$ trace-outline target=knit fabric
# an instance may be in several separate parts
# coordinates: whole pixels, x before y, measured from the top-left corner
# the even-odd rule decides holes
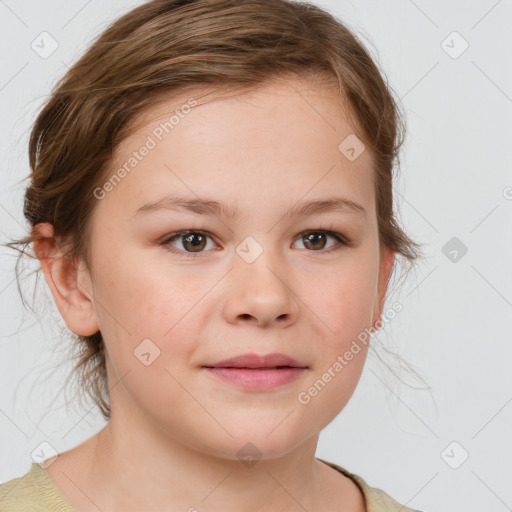
[[[46,470],[38,463],[33,463],[29,472],[23,476],[8,481],[0,486],[0,511],[5,512],[73,512],[73,510],[61,494],[49,476]],[[421,512],[406,507],[397,502],[382,490],[377,488],[371,487],[360,477],[333,463],[318,459],[352,479],[361,490],[366,501],[367,512]]]

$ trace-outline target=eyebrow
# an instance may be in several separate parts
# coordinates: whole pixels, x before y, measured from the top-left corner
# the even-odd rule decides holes
[[[134,217],[143,214],[163,209],[176,210],[182,209],[203,215],[211,215],[221,217],[227,219],[233,219],[237,217],[239,213],[238,207],[234,204],[229,204],[221,203],[213,199],[207,198],[200,199],[177,196],[167,196],[157,201],[146,203],[135,212]],[[355,213],[367,219],[367,212],[361,205],[351,200],[340,197],[331,197],[320,200],[301,201],[287,209],[282,214],[282,219],[288,219],[334,211],[342,213]]]

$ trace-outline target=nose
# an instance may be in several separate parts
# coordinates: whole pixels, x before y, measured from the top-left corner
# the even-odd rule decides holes
[[[299,299],[293,290],[292,273],[286,270],[283,265],[278,263],[277,258],[272,257],[268,251],[264,251],[254,262],[248,263],[242,259],[237,257],[233,270],[229,273],[226,285],[227,299],[224,305],[223,314],[228,322],[234,324],[268,327],[272,326],[283,328],[290,326],[297,321],[299,313]]]

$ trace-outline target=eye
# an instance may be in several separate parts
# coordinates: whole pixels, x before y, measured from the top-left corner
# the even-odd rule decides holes
[[[213,249],[217,246],[210,233],[198,230],[186,230],[167,235],[159,244],[168,248],[169,251],[192,257],[204,252],[209,249]],[[336,232],[323,230],[310,230],[301,234],[296,241],[302,241],[303,245],[311,252],[319,252],[323,254],[334,252],[345,247],[351,246],[350,241],[341,234]],[[335,243],[331,245],[325,250],[329,238],[334,239]],[[208,238],[212,241],[210,247],[208,247]],[[174,245],[176,242],[181,245],[181,248]]]
[[[160,242],[161,245],[173,247],[172,242],[178,241],[177,242],[182,245],[183,249],[174,250],[169,248],[172,252],[178,252],[193,256],[193,253],[198,253],[205,252],[204,250],[207,246],[208,238],[212,239],[211,236],[208,232],[190,230],[186,230],[169,235]],[[214,242],[213,242],[213,248],[217,247]]]
[[[344,246],[351,246],[350,242],[341,234],[336,232],[322,230],[312,231],[308,231],[301,234],[297,241],[302,241],[304,246],[314,252],[330,253],[339,250]],[[326,246],[329,237],[337,241],[326,250],[323,250]]]

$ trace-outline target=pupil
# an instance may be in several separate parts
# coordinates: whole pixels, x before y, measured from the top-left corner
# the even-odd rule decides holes
[[[314,247],[311,248],[318,248],[322,249],[325,245],[325,234],[321,233],[313,233],[306,236],[305,244],[307,248],[309,244],[314,246]],[[324,243],[319,244],[321,245],[320,247],[316,247],[314,245],[320,240],[324,242]]]
[[[199,234],[189,234],[191,235],[187,235],[184,239],[184,242],[185,248],[187,243],[190,243],[194,249],[193,252],[198,252],[197,248],[201,249],[204,248],[204,242],[205,238],[203,235]],[[201,238],[198,241],[197,238]],[[194,238],[196,238],[195,242]]]

